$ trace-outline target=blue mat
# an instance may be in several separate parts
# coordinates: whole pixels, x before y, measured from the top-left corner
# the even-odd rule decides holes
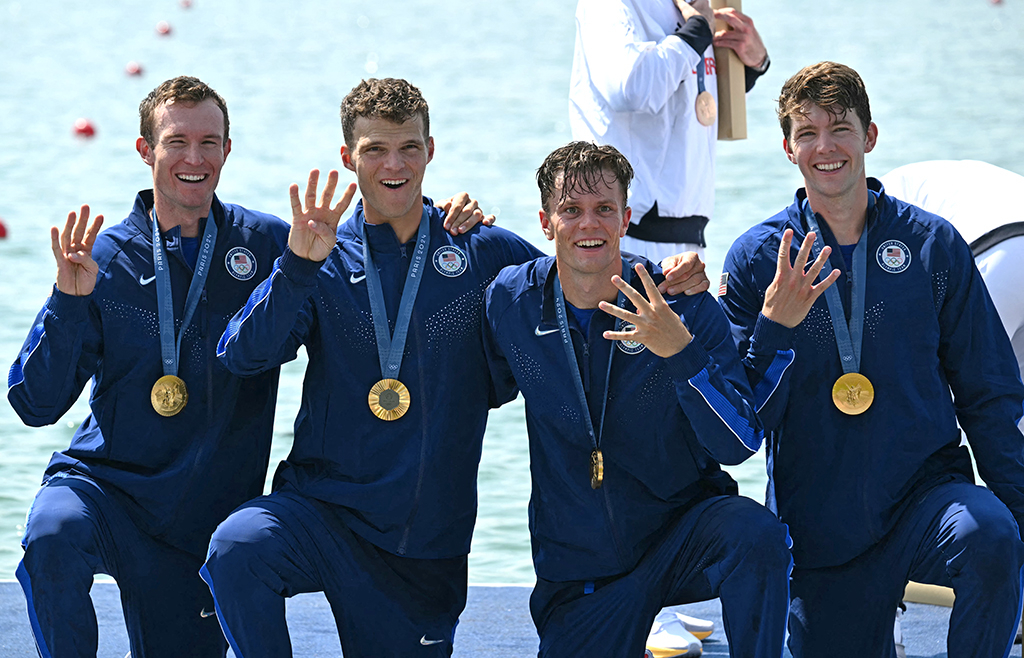
[[[537,639],[528,610],[529,586],[473,586],[469,588],[468,605],[461,618],[456,637],[455,658],[529,658],[537,655]],[[320,593],[295,596],[287,602],[287,613],[295,657],[336,658],[342,655],[334,621],[324,597]],[[949,608],[910,603],[902,625],[908,658],[946,658],[945,637],[948,626]],[[23,594],[17,582],[0,582],[0,656],[30,658],[37,655],[32,641]],[[124,658],[128,648],[117,588],[114,583],[102,582],[94,585],[92,593],[100,628],[99,658]],[[704,656],[729,656],[728,645],[722,629],[721,609],[718,600],[678,607],[686,614],[716,621],[716,631],[704,643]],[[1021,656],[1020,645],[1016,645],[1011,656]]]

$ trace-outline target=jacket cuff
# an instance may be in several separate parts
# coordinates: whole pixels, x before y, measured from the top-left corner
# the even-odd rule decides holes
[[[64,321],[71,322],[80,321],[86,318],[91,295],[77,296],[63,293],[54,285],[51,296],[47,299],[46,308],[51,314]]]
[[[710,357],[701,343],[694,336],[688,345],[680,352],[666,359],[668,372],[675,381],[688,381],[702,371],[711,361]]]
[[[316,284],[318,272],[325,261],[313,261],[297,256],[287,246],[279,260],[279,268],[286,278],[297,285],[302,286],[312,286]]]
[[[764,60],[758,67],[753,67],[745,66],[745,91],[750,92],[758,79],[760,77],[766,73],[770,65],[770,58],[766,52]]]
[[[687,20],[684,25],[674,34],[685,42],[699,55],[703,56],[703,54],[712,43],[713,39],[713,35],[711,28],[706,19],[702,16],[696,16]]]
[[[751,338],[752,351],[759,353],[773,353],[791,349],[794,329],[786,327],[773,321],[759,312]]]

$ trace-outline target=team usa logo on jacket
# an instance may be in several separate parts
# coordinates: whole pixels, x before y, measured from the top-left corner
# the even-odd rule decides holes
[[[257,268],[257,263],[253,253],[244,247],[239,246],[229,250],[225,259],[225,265],[229,273],[235,278],[242,281],[250,279],[255,275]]]
[[[620,350],[627,354],[636,354],[642,352],[646,347],[644,344],[637,341],[627,339],[618,341],[618,346]],[[636,327],[632,324],[620,319],[618,319],[616,331],[623,332],[635,331]]]
[[[435,269],[441,274],[447,277],[455,277],[459,276],[467,270],[467,258],[463,252],[457,247],[449,245],[441,247],[435,252],[432,259]]]
[[[876,253],[877,261],[882,269],[890,273],[899,273],[904,271],[910,266],[911,260],[911,254],[906,245],[900,241],[894,240],[889,240],[882,243],[879,247]]]

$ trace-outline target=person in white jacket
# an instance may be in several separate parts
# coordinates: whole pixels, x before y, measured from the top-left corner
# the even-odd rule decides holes
[[[712,12],[707,0],[695,0],[692,5],[683,0],[579,0],[576,12],[576,41],[569,96],[570,123],[573,139],[613,145],[633,164],[636,175],[629,199],[634,215],[622,245],[623,250],[657,260],[681,251],[696,251],[703,256],[705,228],[713,213],[715,142],[717,138],[717,116],[700,123],[695,107],[700,92],[705,89],[717,103],[717,73],[713,45],[732,48],[746,67],[746,90],[768,69],[769,57],[751,18],[730,7]],[[713,35],[714,19],[724,21],[728,28]]]

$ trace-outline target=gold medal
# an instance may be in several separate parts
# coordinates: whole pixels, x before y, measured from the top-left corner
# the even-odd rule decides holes
[[[406,386],[396,379],[382,379],[372,386],[369,393],[368,402],[371,411],[379,418],[386,421],[393,421],[403,416],[408,410],[410,403],[410,394]]]
[[[698,122],[702,125],[708,127],[713,125],[717,115],[717,105],[715,99],[709,91],[706,90],[699,93],[695,102],[695,111]]]
[[[838,379],[833,386],[832,397],[837,408],[846,415],[858,415],[866,411],[872,404],[874,397],[873,385],[863,374],[853,372],[845,374]]]
[[[601,487],[603,482],[603,456],[600,449],[594,449],[592,452],[590,462],[591,483],[592,489],[597,489]]]
[[[186,386],[183,380],[173,375],[165,375],[157,380],[151,391],[151,402],[155,411],[162,416],[167,417],[176,415],[186,406],[188,399],[188,394]]]

